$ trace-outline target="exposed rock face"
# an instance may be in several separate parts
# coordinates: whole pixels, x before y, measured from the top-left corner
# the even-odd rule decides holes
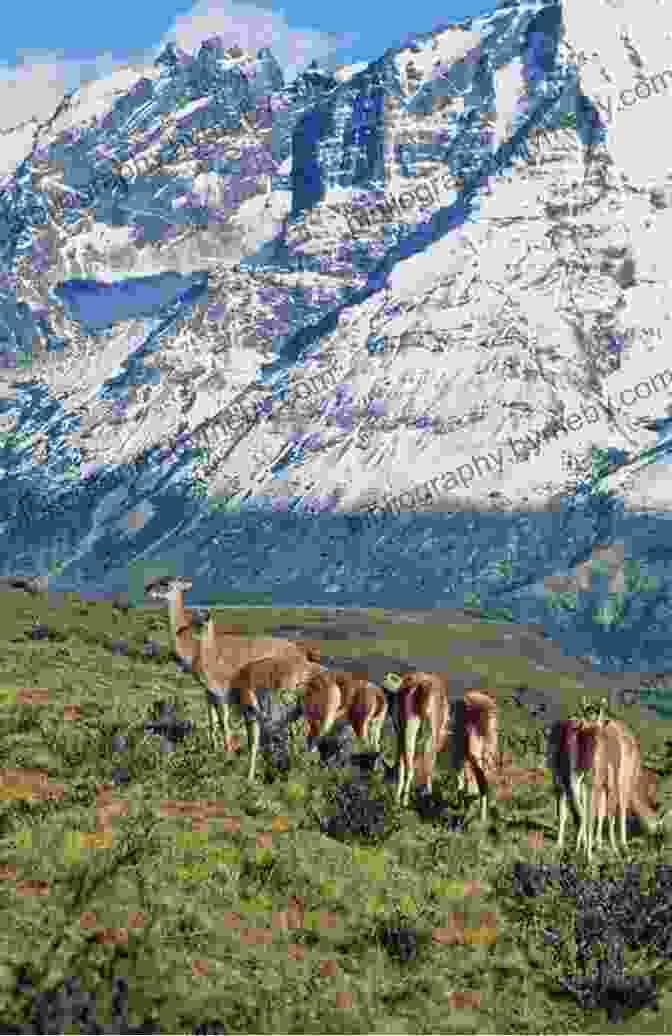
[[[0,182],[0,386],[5,554],[0,570],[38,575],[59,560],[58,579],[103,586],[128,582],[128,563],[196,549],[199,569],[232,588],[279,588],[290,598],[328,593],[383,595],[401,580],[422,598],[451,600],[464,576],[438,512],[495,511],[518,530],[524,512],[576,515],[576,489],[591,473],[591,446],[611,450],[603,482],[634,506],[668,507],[664,437],[672,377],[663,350],[671,310],[667,271],[671,192],[666,134],[651,149],[652,121],[672,104],[672,45],[655,3],[615,14],[591,2],[543,3],[535,0],[423,34],[368,65],[327,72],[314,63],[288,87],[270,50],[251,54],[208,39],[192,57],[171,46],[122,88],[101,80],[66,98],[47,122],[33,122],[34,145]],[[515,588],[528,587],[581,560],[608,537],[604,508],[548,546],[545,561],[526,559]],[[374,508],[384,514],[425,511],[438,535],[367,527],[336,516]],[[361,531],[356,563],[340,555]],[[545,543],[549,534],[538,525],[525,544]],[[229,507],[227,522],[212,513],[212,499]],[[280,511],[321,514],[315,524]],[[480,546],[480,581],[491,549]]]

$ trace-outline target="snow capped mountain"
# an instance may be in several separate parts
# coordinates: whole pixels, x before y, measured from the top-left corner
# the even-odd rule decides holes
[[[334,78],[339,82],[346,82],[359,72],[364,70],[367,66],[367,62],[358,62],[353,64],[340,66],[334,71]]]
[[[192,57],[169,44],[150,68],[122,70],[67,97],[51,118],[2,135],[0,195],[0,406],[5,534],[14,547],[0,562],[3,572],[39,569],[61,560],[62,579],[78,582],[127,579],[128,564],[171,557],[226,519],[227,536],[256,515],[261,554],[224,567],[226,583],[262,578],[304,592],[388,593],[378,562],[345,562],[324,546],[325,528],[353,530],[339,515],[360,511],[509,512],[511,523],[526,509],[552,511],[590,473],[592,446],[625,463],[662,441],[655,421],[667,414],[665,339],[672,310],[666,257],[671,210],[669,135],[654,132],[672,102],[672,46],[656,2],[614,10],[591,0],[523,0],[498,6],[492,14],[422,33],[374,62],[325,71],[313,62],[290,86],[268,48],[254,54],[207,39]],[[321,516],[302,531],[301,559],[292,560],[291,519],[307,513]],[[426,598],[416,554],[403,578]],[[631,474],[621,487],[625,503],[641,500]],[[437,574],[442,598],[450,594],[445,575]],[[31,512],[30,537],[19,548]],[[202,570],[219,568],[210,555]]]

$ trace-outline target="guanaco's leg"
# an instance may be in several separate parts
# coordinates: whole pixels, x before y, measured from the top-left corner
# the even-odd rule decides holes
[[[250,754],[250,764],[248,774],[248,781],[252,782],[254,778],[260,738],[260,725],[258,719],[250,716],[246,716],[245,720],[247,728],[248,738],[248,743]]]
[[[382,732],[385,718],[385,711],[383,711],[381,716],[371,722],[371,737],[373,749],[377,751],[380,750],[380,745],[382,736]]]
[[[207,689],[206,693],[208,704],[210,725],[214,749],[214,738],[215,728],[218,726],[224,738],[226,752],[232,752],[232,743],[228,720],[228,714],[229,710],[227,701],[225,700],[228,693],[226,689],[214,686]],[[212,721],[216,718],[216,723]]]
[[[214,708],[209,701],[206,701],[206,706],[208,718],[209,736],[209,742],[210,750],[214,751],[215,748],[214,731],[213,714]]]
[[[414,775],[414,765],[415,749],[417,738],[421,723],[420,717],[412,716],[406,722],[404,742],[404,752],[403,752],[405,767],[403,794],[403,805],[408,806],[410,798],[410,793]]]

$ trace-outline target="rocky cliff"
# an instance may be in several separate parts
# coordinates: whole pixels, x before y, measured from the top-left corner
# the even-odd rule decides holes
[[[672,104],[672,46],[656,3],[621,10],[572,1],[506,3],[490,15],[421,33],[373,63],[326,72],[314,64],[288,86],[270,50],[250,54],[208,39],[194,56],[169,47],[144,74],[99,81],[66,98],[48,122],[32,124],[33,141],[0,182],[0,405],[5,573],[52,571],[55,582],[110,584],[126,581],[130,566],[197,563],[204,579],[246,589],[275,588],[283,601],[331,595],[374,604],[400,586],[444,603],[484,578],[493,559],[480,543],[476,568],[455,556],[450,521],[471,511],[477,524],[497,519],[507,531],[496,550],[523,566],[511,594],[586,558],[597,541],[616,534],[601,503],[588,519],[578,504],[600,449],[608,488],[615,488],[624,510],[639,507],[655,479],[658,511],[664,511],[669,372],[665,350],[670,309],[666,249],[672,194],[667,137],[654,129]],[[548,540],[547,518],[554,531],[541,560],[509,547],[532,519],[535,543]]]

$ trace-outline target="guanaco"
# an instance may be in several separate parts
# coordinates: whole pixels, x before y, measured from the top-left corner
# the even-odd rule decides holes
[[[613,849],[618,852],[615,833],[616,816],[618,815],[621,846],[627,850],[627,812],[630,807],[649,834],[658,829],[659,821],[652,819],[650,806],[640,789],[646,779],[641,766],[638,744],[634,736],[620,721],[601,718],[597,720],[567,719],[559,720],[552,726],[547,744],[547,760],[553,774],[559,819],[558,848],[563,848],[568,804],[578,827],[576,848],[585,847],[588,860],[592,859],[593,845],[601,849],[604,820],[609,810],[609,837]]]
[[[657,820],[656,781],[656,772],[648,767],[639,766],[634,782],[628,805],[630,811],[635,813],[643,826],[642,814],[655,821]],[[617,796],[614,787],[608,789],[607,808],[607,814],[609,825],[609,838],[611,846],[615,849],[615,827],[617,812]],[[602,832],[600,824],[600,830],[596,832],[596,844],[601,848],[602,840]],[[637,814],[633,805],[633,798],[638,804],[642,813]]]
[[[337,721],[345,719],[349,722],[358,738],[368,742],[375,751],[379,750],[383,726],[387,712],[387,707],[384,690],[369,681],[367,673],[354,674],[344,670],[334,670],[317,675],[307,684],[304,694],[304,727],[309,747],[320,737],[329,733]]]
[[[206,633],[203,666],[213,706],[218,710],[225,700],[227,705],[234,704],[240,708],[247,728],[250,757],[248,780],[253,781],[260,742],[260,726],[263,718],[258,695],[261,690],[270,693],[282,689],[294,691],[303,688],[311,679],[323,674],[321,667],[298,652],[295,657],[266,657],[250,660],[232,675],[227,664],[223,670],[215,653],[215,642],[208,627]],[[304,711],[300,705],[295,714],[297,719]],[[229,726],[225,718],[225,730]]]
[[[602,829],[610,797],[616,802],[614,813],[618,815],[620,840],[623,850],[627,852],[627,817],[628,807],[636,815],[648,835],[655,833],[660,828],[660,821],[651,815],[650,808],[642,797],[640,789],[643,778],[639,746],[636,738],[622,722],[614,719],[607,719],[602,723],[584,724],[594,738],[595,748],[591,770],[591,789],[584,788],[585,812],[582,843],[586,845],[588,859],[592,859],[593,837],[593,816],[595,820],[595,844],[599,850],[602,846]],[[609,832],[613,851],[618,852],[614,830],[616,817],[610,819]]]
[[[228,720],[228,703],[229,679],[251,660],[268,657],[283,657],[297,661],[319,658],[319,649],[311,642],[304,642],[301,648],[292,641],[274,637],[248,637],[239,635],[231,628],[208,621],[205,638],[197,638],[194,634],[191,611],[184,606],[183,593],[191,588],[192,580],[184,578],[156,580],[145,588],[148,597],[168,601],[175,654],[181,667],[197,678],[202,677],[208,682],[203,663],[204,640],[208,640],[209,647],[208,660],[209,671],[216,672],[220,686],[216,692],[208,687],[206,691],[210,745],[214,749],[216,727],[223,737],[226,751],[232,751],[232,741]]]
[[[398,768],[397,801],[408,805],[415,770],[414,757],[416,741],[423,722],[430,724],[425,753],[426,787],[431,793],[434,762],[438,751],[447,751],[451,768],[458,769],[460,785],[475,783],[481,798],[481,820],[487,820],[487,805],[490,794],[488,772],[495,763],[497,743],[497,715],[495,699],[487,692],[474,690],[465,691],[463,699],[448,703],[447,677],[437,673],[413,672],[403,676],[397,693],[399,723],[397,761]]]

